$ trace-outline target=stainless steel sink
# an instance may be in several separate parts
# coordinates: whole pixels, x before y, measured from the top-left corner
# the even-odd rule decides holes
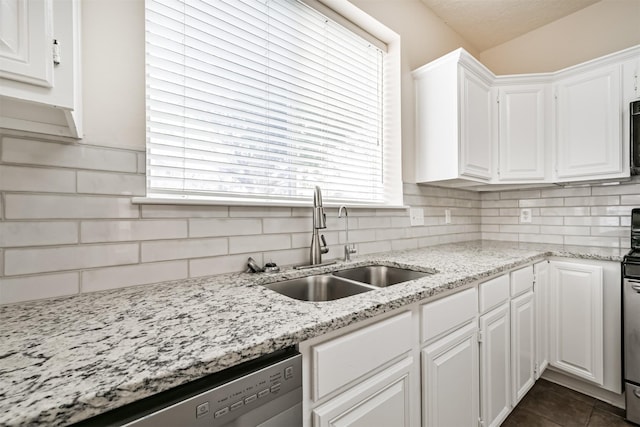
[[[377,265],[351,268],[332,273],[336,276],[349,279],[379,287],[384,287],[416,279],[427,276],[432,273],[421,272],[400,268]]]
[[[329,301],[338,299],[373,290],[373,287],[357,283],[327,274],[325,275],[317,275],[288,280],[265,285],[264,286],[279,293],[298,300],[307,301]]]

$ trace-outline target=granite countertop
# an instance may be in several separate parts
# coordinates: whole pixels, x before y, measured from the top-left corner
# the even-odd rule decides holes
[[[240,273],[169,282],[0,307],[0,425],[64,425],[81,420],[223,369],[362,320],[549,256],[621,261],[626,250],[478,241],[437,246],[417,250],[392,252],[355,258],[352,262],[305,270],[286,269],[279,273],[250,274]],[[417,280],[329,302],[303,302],[280,295],[259,285],[286,279],[372,263],[426,270],[435,269],[437,273]]]

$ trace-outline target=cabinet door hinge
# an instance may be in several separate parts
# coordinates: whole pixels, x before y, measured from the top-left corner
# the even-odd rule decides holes
[[[483,341],[483,331],[479,330],[478,333],[477,338],[478,336],[478,343],[482,343]]]
[[[478,418],[478,427],[484,427],[484,420],[483,422],[482,418]]]
[[[539,368],[537,362],[534,367],[534,377],[538,377],[538,372]]]
[[[54,65],[59,65],[60,63],[60,46],[56,38],[55,40],[54,38],[52,47],[53,53],[53,61]]]

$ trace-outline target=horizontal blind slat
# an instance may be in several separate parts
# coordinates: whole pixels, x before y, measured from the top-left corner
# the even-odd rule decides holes
[[[384,201],[382,125],[382,53],[367,42],[297,0],[216,0],[147,0],[147,84],[148,194],[199,197],[211,196],[300,198],[320,182],[326,199],[379,203]]]

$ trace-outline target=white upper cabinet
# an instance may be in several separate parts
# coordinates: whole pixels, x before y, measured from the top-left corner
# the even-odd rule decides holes
[[[2,108],[0,119],[0,127],[46,134],[79,138],[82,132],[81,128],[79,0],[2,0],[0,4],[0,14],[2,21],[0,28],[0,101]]]
[[[52,5],[51,0],[34,0],[30,1],[18,0],[5,0],[0,3],[0,15],[4,18],[0,27],[0,77],[39,86],[48,87],[53,87],[52,32]]]
[[[620,82],[621,78],[621,65],[614,65],[587,72],[580,72],[555,82],[556,110],[557,176],[560,181],[580,178],[615,177],[628,175],[628,168],[625,168],[621,139],[621,124],[622,110]]]
[[[461,178],[485,183],[489,182],[492,175],[492,107],[491,96],[492,74],[461,48],[443,57],[418,69],[413,72],[416,94],[416,170],[418,182],[425,182],[457,180]]]
[[[548,162],[546,157],[548,136],[547,131],[548,121],[546,117],[550,86],[546,84],[515,84],[498,88],[499,111],[498,178],[500,182],[544,181],[547,176],[546,166]]]
[[[416,182],[437,182],[441,185],[481,190],[491,189],[487,184],[533,184],[614,179],[629,177],[628,103],[639,97],[640,45],[553,73],[501,76],[496,76],[461,48],[413,71],[416,96]]]

